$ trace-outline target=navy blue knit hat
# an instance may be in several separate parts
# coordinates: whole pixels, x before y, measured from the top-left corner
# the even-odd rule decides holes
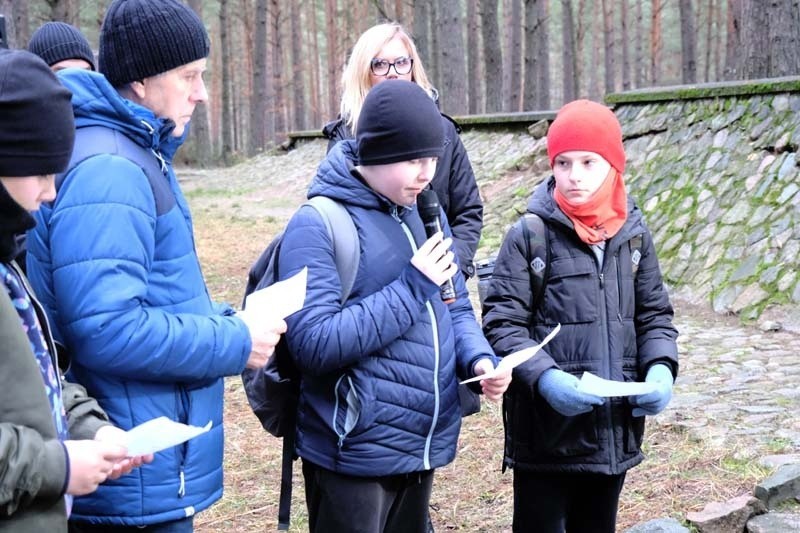
[[[0,177],[22,177],[54,174],[66,170],[73,148],[75,132],[71,94],[58,80],[41,58],[25,50],[0,50]]]
[[[100,34],[99,59],[99,71],[104,74],[113,87],[117,87],[165,72],[208,56],[209,52],[209,39],[202,21],[189,7],[176,0],[114,0],[107,10]]]
[[[94,54],[88,41],[79,29],[69,24],[57,21],[46,23],[36,30],[29,41],[28,50],[42,58],[50,67],[63,60],[80,59],[87,61],[90,65],[92,70],[95,70]]]
[[[416,83],[403,80],[386,80],[371,88],[365,99],[358,119],[356,137],[358,148],[358,165],[373,165],[388,164],[428,157],[442,157],[444,142],[444,133],[441,115],[432,98]]]

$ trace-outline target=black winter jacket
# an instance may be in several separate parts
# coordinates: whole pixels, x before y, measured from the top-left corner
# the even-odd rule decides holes
[[[479,242],[483,223],[483,206],[473,171],[465,148],[459,137],[460,130],[455,122],[446,115],[442,115],[445,141],[444,153],[438,162],[436,171],[431,184],[447,217],[452,230],[459,264],[466,278],[471,277],[474,273],[473,259]],[[324,136],[329,140],[328,151],[340,140],[353,139],[353,135],[343,119],[340,118],[325,125],[322,131]]]
[[[616,381],[642,381],[651,365],[665,363],[677,374],[677,332],[672,324],[673,310],[664,286],[651,235],[642,218],[641,212],[630,198],[627,220],[617,235],[607,241],[603,267],[599,269],[594,251],[578,238],[572,223],[558,207],[552,196],[555,181],[552,177],[535,189],[527,210],[541,216],[547,227],[549,254],[544,293],[539,306],[532,310],[530,277],[525,240],[519,225],[512,226],[499,252],[483,311],[484,332],[499,357],[539,343],[559,322],[562,330],[544,349],[514,370],[513,381],[504,399],[505,439],[504,466],[542,472],[587,472],[614,475],[624,472],[642,461],[641,447],[645,418],[631,416],[632,408],[626,398],[611,398],[588,413],[567,418],[554,410],[539,393],[537,383],[542,373],[549,368],[558,368],[579,378],[585,370]],[[642,234],[641,258],[634,276],[631,239]]]

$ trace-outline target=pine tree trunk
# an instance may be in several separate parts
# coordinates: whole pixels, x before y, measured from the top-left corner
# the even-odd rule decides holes
[[[694,20],[694,14],[691,0],[679,0],[680,23],[681,33],[681,50],[682,80],[684,84],[691,84],[696,83],[697,78],[696,73],[696,38]]]
[[[771,0],[767,7],[762,5],[761,9],[770,13],[768,30],[769,34],[770,65],[768,76],[773,77],[794,76],[800,74],[800,8],[798,0]]]
[[[195,110],[192,117],[189,138],[192,158],[193,162],[202,167],[206,167],[211,163],[212,149],[209,127],[208,110],[208,102],[204,102],[196,106]],[[202,18],[202,0],[189,0],[188,5],[192,9]]]
[[[268,13],[267,0],[256,0],[254,18],[255,25],[254,32],[254,61],[252,77],[253,83],[253,97],[251,101],[251,128],[248,154],[253,155],[265,149],[267,142],[266,118],[268,113],[267,108],[267,35]]]
[[[316,0],[306,0],[308,4],[307,19],[311,23],[308,24],[310,35],[309,41],[311,48],[310,52],[311,68],[311,115],[310,120],[314,127],[321,127],[323,120],[333,119],[332,118],[337,115],[325,115],[325,119],[322,118],[323,116],[321,100],[321,85],[320,74],[321,70],[317,18],[317,4]]]
[[[589,66],[589,72],[588,95],[589,99],[595,101],[599,101],[601,97],[599,82],[599,71],[601,44],[600,46],[602,26],[602,17],[594,16],[590,19],[591,27],[591,62]]]
[[[575,47],[575,35],[571,0],[561,0],[562,8],[562,42],[563,49],[562,53],[563,65],[563,103],[567,103],[577,98],[577,89],[579,85],[577,77],[577,59]]]
[[[286,108],[283,81],[283,42],[281,30],[283,23],[281,0],[270,0],[269,7],[271,62],[271,72],[273,96],[271,111],[274,117],[274,134],[273,141],[280,142],[286,134],[288,124],[286,116]]]
[[[642,10],[642,1],[635,1],[635,26],[634,65],[634,88],[638,88],[643,86],[647,78],[645,70],[644,47],[644,18]]]
[[[603,35],[604,49],[604,86],[606,94],[613,93],[616,89],[615,85],[616,67],[616,60],[614,43],[613,12],[611,4],[611,0],[602,0]]]
[[[432,70],[433,64],[430,45],[430,29],[431,25],[430,14],[431,0],[413,0],[413,7],[414,18],[413,25],[413,36],[415,45],[429,76],[433,74]]]
[[[338,66],[340,62],[339,53],[337,45],[337,29],[335,24],[337,11],[337,0],[325,0],[326,22],[327,85],[328,91],[327,116],[335,116],[339,107],[339,86],[340,74]]]
[[[713,46],[715,41],[713,36],[715,11],[715,0],[708,0],[706,22],[705,49],[704,74],[703,78],[704,82],[709,82],[710,80],[712,60]]]
[[[308,70],[309,65],[303,52],[303,48],[301,38],[302,34],[301,23],[301,7],[297,1],[290,1],[290,6],[292,66],[292,94],[293,116],[292,129],[297,130],[302,130],[306,128],[306,103],[305,74]]]
[[[754,2],[750,0],[744,0],[742,4],[742,49],[740,53],[740,65],[739,69],[742,79],[750,79],[761,78],[770,76],[770,63],[772,59],[770,55],[770,42],[771,36],[770,19],[773,15],[769,14],[762,1]]]
[[[440,99],[440,106],[445,113],[456,115],[466,113],[468,108],[467,101],[467,81],[465,50],[462,32],[464,25],[460,0],[439,0],[438,7],[438,16],[436,20],[436,34],[439,41],[441,75],[442,81]]]
[[[742,0],[728,0],[727,29],[726,47],[724,77],[727,80],[733,80],[740,79],[740,67],[739,63],[742,52],[741,48],[742,40]]]
[[[509,57],[510,69],[509,110],[515,112],[522,111],[522,69],[523,63],[522,14],[522,0],[511,0],[510,33],[510,45],[507,51],[507,56]]]
[[[467,12],[466,22],[467,26],[467,51],[468,93],[469,107],[468,112],[471,114],[477,114],[483,111],[481,104],[480,83],[482,78],[481,73],[481,61],[478,10],[477,2],[467,2],[466,8]]]
[[[661,56],[662,49],[661,20],[661,0],[652,0],[651,17],[651,37],[650,41],[651,45],[651,66],[650,71],[652,84],[657,85],[660,80]]]
[[[629,34],[629,17],[628,0],[621,0],[620,19],[620,34],[622,37],[620,41],[622,57],[622,89],[626,91],[631,89],[631,77],[630,72],[631,68],[630,57],[630,42],[627,37]]]
[[[492,113],[502,111],[502,83],[503,73],[502,52],[500,43],[498,23],[497,0],[482,0],[481,5],[481,24],[483,44],[483,55],[485,68],[483,77],[486,81],[485,102],[485,112]]]
[[[230,16],[229,0],[220,0],[220,10],[219,14],[220,24],[220,37],[222,74],[221,115],[222,145],[221,149],[223,161],[227,164],[231,164],[234,146],[234,126],[232,108],[231,81],[233,62],[228,23]]]

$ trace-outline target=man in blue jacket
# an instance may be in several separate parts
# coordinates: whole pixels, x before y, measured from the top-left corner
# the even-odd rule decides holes
[[[282,243],[279,270],[285,278],[308,266],[308,300],[314,302],[289,318],[288,344],[303,378],[297,421],[296,451],[302,458],[311,533],[394,532],[423,533],[426,529],[433,470],[454,460],[461,419],[457,380],[491,372],[496,360],[475,319],[463,279],[455,262],[450,229],[441,213],[444,230],[428,238],[417,208],[417,195],[429,185],[443,148],[442,120],[434,103],[417,84],[401,80],[377,85],[368,93],[358,122],[357,139],[338,142],[323,161],[310,187],[309,196],[325,195],[345,205],[358,231],[360,248],[359,265],[352,290],[344,304],[331,242],[322,219],[312,208],[301,208],[288,224]],[[508,373],[482,381],[482,390],[490,399],[499,400],[511,380]],[[451,304],[443,302],[439,286],[452,277],[458,298]]]
[[[202,77],[209,51],[208,35],[200,19],[178,0],[115,0],[109,7],[100,34],[99,73],[72,68],[59,73],[60,80],[72,92],[76,126],[76,143],[69,169],[62,175],[56,202],[39,210],[37,227],[29,237],[29,276],[51,318],[55,339],[63,343],[71,357],[71,376],[95,396],[116,426],[127,429],[159,416],[199,427],[213,422],[210,432],[156,454],[155,461],[129,476],[107,484],[90,496],[75,501],[70,525],[72,532],[121,531],[180,532],[193,530],[193,515],[208,507],[222,496],[223,431],[222,426],[223,376],[239,374],[246,366],[254,368],[264,365],[285,327],[283,320],[245,321],[229,307],[211,302],[194,247],[190,212],[172,169],[171,158],[183,141],[195,106],[208,98]]]

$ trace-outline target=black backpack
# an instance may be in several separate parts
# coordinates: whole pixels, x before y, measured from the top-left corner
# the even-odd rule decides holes
[[[283,452],[278,524],[278,531],[288,530],[290,518],[292,471],[292,463],[295,458],[294,450],[296,415],[300,390],[301,374],[294,364],[283,335],[264,368],[256,369],[245,369],[241,375],[249,404],[266,431],[275,436],[283,438]],[[358,268],[360,249],[358,233],[351,217],[343,205],[327,197],[317,196],[303,204],[314,208],[319,213],[326,225],[327,232],[333,244],[337,270],[342,282],[342,304],[346,301],[352,289]],[[279,233],[270,243],[251,268],[245,291],[245,298],[254,291],[271,285],[279,280],[278,262],[283,233]]]

